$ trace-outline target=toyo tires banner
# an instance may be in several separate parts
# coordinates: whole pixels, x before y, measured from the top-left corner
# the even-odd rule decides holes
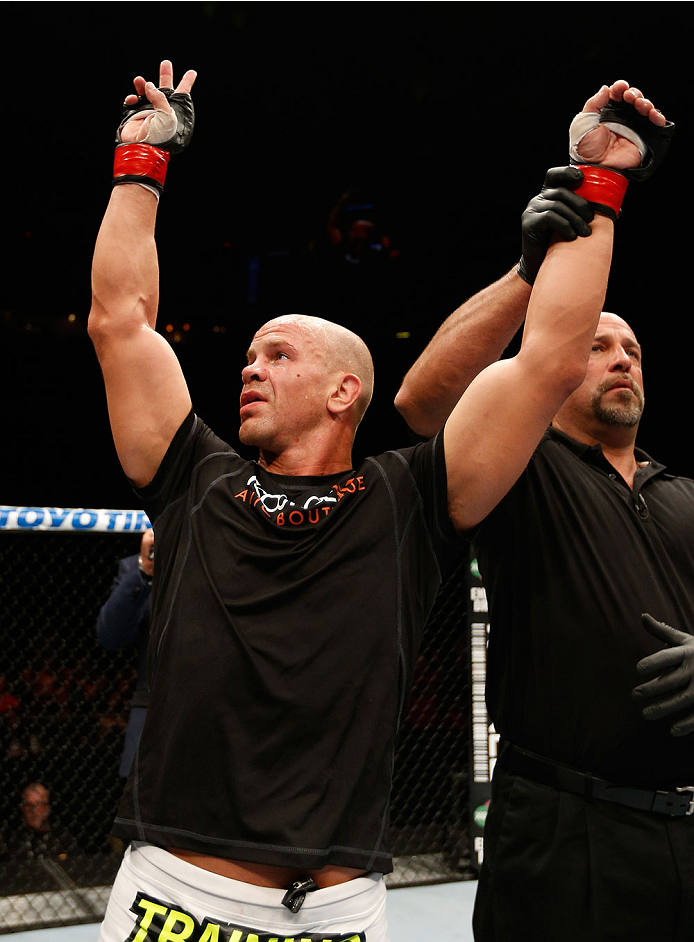
[[[150,527],[151,523],[143,510],[124,510],[77,508],[35,507],[20,507],[0,505],[0,530],[25,531],[38,531],[109,532],[140,532]]]

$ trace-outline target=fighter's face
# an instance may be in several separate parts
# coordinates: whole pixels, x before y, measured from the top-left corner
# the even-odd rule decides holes
[[[247,353],[247,365],[242,372],[243,387],[240,399],[240,438],[243,443],[276,453],[281,453],[326,419],[326,405],[330,383],[330,375],[320,346],[302,323],[290,319],[278,318],[263,326],[256,334]]]

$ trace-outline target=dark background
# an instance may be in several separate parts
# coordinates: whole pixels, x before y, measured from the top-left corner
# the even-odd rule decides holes
[[[690,163],[684,163],[690,113],[683,66],[686,4],[536,3],[8,3],[3,43],[3,270],[0,301],[3,383],[1,504],[131,508],[136,500],[120,471],[109,434],[100,374],[86,334],[92,248],[110,189],[112,143],[122,100],[137,73],[156,80],[160,58],[172,58],[177,78],[189,67],[200,73],[194,89],[197,123],[192,148],[172,161],[157,226],[162,285],[160,322],[170,324],[198,414],[235,445],[242,357],[255,328],[277,312],[307,312],[341,321],[361,333],[375,353],[376,397],[357,439],[357,456],[408,443],[407,431],[391,405],[400,380],[443,318],[464,299],[510,269],[520,253],[519,217],[527,201],[539,191],[546,168],[566,162],[569,119],[602,84],[622,77],[639,86],[679,126],[667,162],[652,182],[630,188],[618,229],[613,270],[606,306],[628,318],[645,347],[647,408],[640,435],[641,446],[682,473],[690,474],[689,435],[671,431],[689,399],[691,330],[686,291]],[[337,265],[323,250],[329,210],[348,186],[358,184],[398,255],[372,267]]]

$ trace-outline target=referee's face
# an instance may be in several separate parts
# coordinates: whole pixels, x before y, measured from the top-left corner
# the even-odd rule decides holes
[[[593,409],[598,418],[600,412],[613,415],[619,425],[619,415],[624,416],[624,424],[631,425],[640,418],[644,403],[641,347],[629,325],[617,315],[605,312],[601,316],[590,355],[587,377],[593,384]]]
[[[569,419],[573,425],[588,432],[600,441],[600,429],[615,428],[634,429],[638,426],[644,406],[644,401],[641,348],[632,330],[624,320],[616,315],[605,312],[601,315],[591,350],[585,379],[581,386],[569,397],[557,416],[560,421],[560,427],[566,427],[562,420]]]

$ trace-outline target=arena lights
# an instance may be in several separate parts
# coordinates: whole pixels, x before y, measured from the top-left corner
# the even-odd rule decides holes
[[[169,322],[159,328],[169,342],[174,343],[187,342],[196,332],[190,322],[185,322],[179,325]],[[222,324],[216,324],[206,329],[216,335],[225,335],[227,332],[227,327]],[[199,326],[196,333],[200,334]]]

